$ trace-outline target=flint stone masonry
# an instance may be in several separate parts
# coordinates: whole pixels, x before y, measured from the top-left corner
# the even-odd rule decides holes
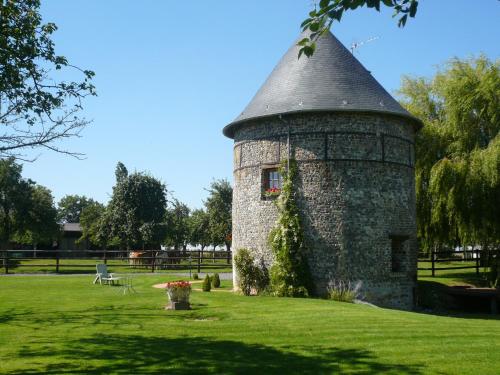
[[[241,248],[249,248],[258,263],[271,268],[273,255],[268,245],[268,236],[277,219],[277,211],[273,199],[265,194],[266,169],[275,168],[290,157],[298,161],[298,174],[294,185],[297,203],[303,225],[308,262],[317,295],[325,294],[334,281],[362,281],[362,294],[367,301],[384,306],[406,309],[412,309],[417,265],[416,218],[414,178],[414,139],[421,122],[405,110],[331,33],[326,33],[317,39],[315,54],[309,58],[298,58],[299,48],[296,43],[309,35],[306,30],[288,50],[251,101],[236,119],[224,127],[223,133],[234,140],[233,243],[234,254]],[[233,271],[235,286],[238,275]]]
[[[233,249],[249,248],[258,260],[262,259],[269,268],[274,259],[266,240],[276,221],[277,212],[273,201],[262,199],[262,170],[277,164],[288,157],[288,132],[290,141],[290,155],[298,161],[298,176],[295,184],[307,248],[307,256],[317,295],[325,294],[332,280],[342,279],[363,282],[362,295],[370,302],[384,306],[406,309],[413,307],[413,291],[416,284],[416,268],[417,256],[413,156],[415,130],[407,120],[397,116],[381,114],[335,113],[301,113],[280,117],[275,116],[248,122],[235,131],[234,141]],[[399,273],[391,270],[391,234],[408,237],[402,244]]]

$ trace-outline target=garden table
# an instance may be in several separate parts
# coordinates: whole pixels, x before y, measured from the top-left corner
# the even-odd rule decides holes
[[[116,285],[120,285],[120,280],[122,280],[122,277],[115,276],[111,276],[106,279],[108,281],[108,285]],[[115,283],[116,281],[116,284]]]

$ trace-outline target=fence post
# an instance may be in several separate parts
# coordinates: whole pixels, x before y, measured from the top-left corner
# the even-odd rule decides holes
[[[103,251],[103,263],[106,264],[107,264],[107,253],[105,248]]]
[[[3,259],[5,270],[5,274],[8,274],[9,273],[8,264],[8,251],[4,251],[3,254]]]
[[[227,264],[230,264],[231,255],[231,251],[229,250],[227,250]]]
[[[155,262],[156,258],[155,260],[156,251],[151,250],[153,251],[151,251],[152,257],[152,273],[156,272],[155,271]]]
[[[480,266],[479,257],[479,249],[475,249],[474,252],[475,250],[476,257],[475,261],[476,267],[476,275],[479,276],[479,264]]]
[[[198,258],[197,267],[197,272],[200,273],[201,271],[201,251],[198,250],[198,255],[197,260]]]
[[[431,253],[431,261],[432,273],[432,277],[435,277],[435,256],[436,254],[434,250],[432,250]]]
[[[59,252],[60,251],[56,250],[56,256],[55,254],[56,260],[56,273],[59,273]]]

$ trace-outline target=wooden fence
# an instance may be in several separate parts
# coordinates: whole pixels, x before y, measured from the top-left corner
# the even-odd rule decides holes
[[[445,270],[475,269],[477,275],[479,275],[480,269],[482,267],[489,267],[492,259],[498,259],[500,252],[499,250],[488,250],[484,251],[477,249],[472,250],[452,251],[431,251],[430,258],[420,258],[418,262],[430,262],[432,267],[418,267],[418,271],[425,270],[431,270],[431,277],[435,277],[436,271]],[[444,266],[440,266],[440,263],[448,263],[450,262],[459,263],[463,262],[474,263],[473,265]]]
[[[192,270],[198,272],[221,268],[231,267],[231,251],[217,251],[183,250],[173,251],[145,250],[136,251],[142,253],[141,257],[131,256],[132,251],[120,250],[0,250],[0,269],[3,268],[6,275],[11,270],[25,267],[40,268],[53,268],[54,273],[61,273],[63,268],[91,268],[97,263],[108,264],[108,261],[114,261],[113,266],[154,272],[160,269],[165,270]],[[94,265],[90,262],[84,263],[84,261],[95,261]],[[66,263],[69,259],[71,263]]]

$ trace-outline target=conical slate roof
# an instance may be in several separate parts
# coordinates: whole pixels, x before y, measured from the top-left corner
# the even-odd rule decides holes
[[[419,127],[421,122],[406,111],[373,77],[338,39],[329,32],[318,39],[315,54],[310,59],[305,56],[298,58],[299,48],[296,43],[306,35],[301,35],[285,54],[262,86],[244,110],[234,121],[226,126],[223,130],[223,134],[233,139],[235,128],[247,120],[281,114],[312,111],[369,112],[387,113],[406,117]]]

